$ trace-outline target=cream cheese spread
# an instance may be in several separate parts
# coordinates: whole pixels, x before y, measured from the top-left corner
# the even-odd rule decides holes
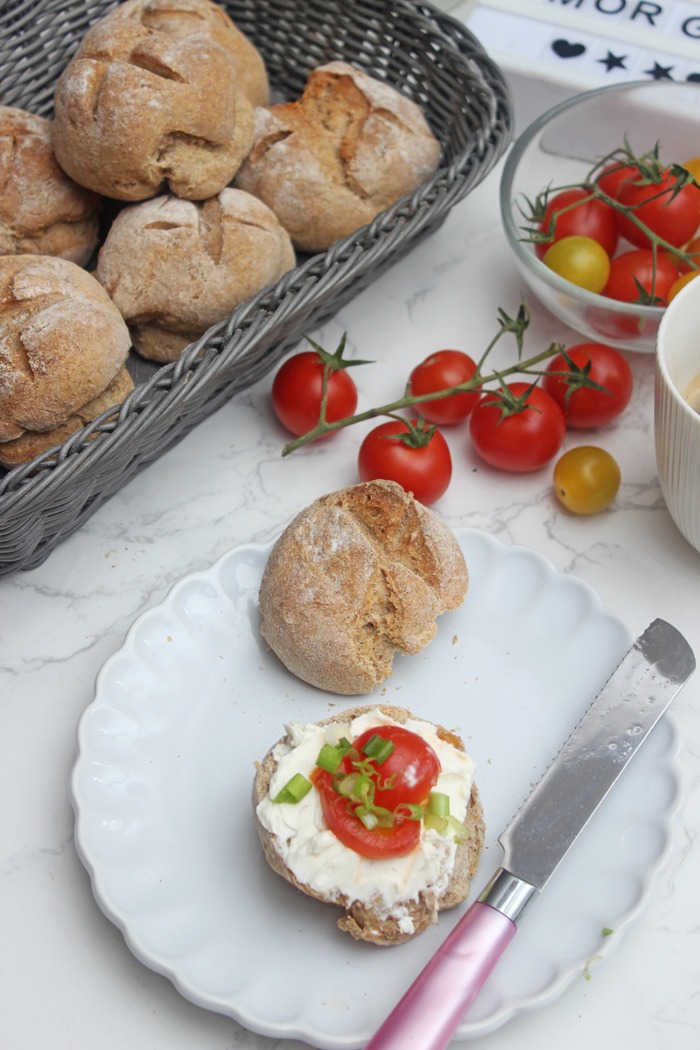
[[[297,879],[331,901],[343,896],[352,901],[370,903],[380,913],[393,916],[407,924],[405,932],[411,932],[412,920],[406,915],[405,902],[416,899],[421,891],[432,888],[438,896],[447,888],[454,865],[457,846],[452,838],[422,826],[420,846],[409,855],[387,859],[366,859],[341,843],[325,824],[318,792],[314,788],[298,804],[275,803],[271,800],[297,772],[309,778],[323,743],[337,744],[342,736],[352,740],[366,730],[381,725],[400,724],[375,708],[347,723],[331,723],[325,726],[292,724],[286,726],[287,738],[272,751],[277,764],[268,795],[258,804],[257,815],[262,825],[275,837],[281,858]],[[441,739],[431,724],[418,719],[409,719],[403,725],[427,741],[440,758],[441,770],[435,789],[449,796],[451,814],[461,822],[465,817],[473,785],[475,763],[468,755]]]

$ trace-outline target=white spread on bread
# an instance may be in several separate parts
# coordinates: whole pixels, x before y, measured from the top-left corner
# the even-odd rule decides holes
[[[297,804],[274,803],[272,799],[296,772],[308,777],[314,768],[319,751],[324,743],[336,744],[343,736],[351,740],[377,725],[400,724],[375,707],[346,724],[339,722],[304,725],[294,723],[287,726],[287,737],[272,750],[277,766],[271,779],[269,792],[257,805],[257,815],[260,822],[276,839],[281,858],[298,880],[332,901],[344,895],[349,899],[369,903],[379,912],[397,918],[407,934],[412,932],[412,921],[404,905],[428,887],[434,887],[438,894],[444,890],[451,876],[457,847],[454,840],[422,826],[420,846],[410,854],[397,858],[377,860],[364,858],[340,842],[324,821],[318,792],[314,788]],[[441,770],[435,789],[449,796],[451,814],[461,822],[466,814],[474,780],[475,764],[469,756],[440,737],[432,724],[411,717],[403,725],[427,741],[440,758]]]

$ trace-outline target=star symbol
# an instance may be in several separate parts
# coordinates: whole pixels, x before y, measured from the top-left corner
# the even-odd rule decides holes
[[[668,67],[661,66],[655,61],[652,69],[643,71],[656,80],[667,79],[672,80],[671,71],[674,66],[666,66]]]
[[[628,56],[626,55],[623,56],[615,55],[610,51],[608,50],[606,57],[596,60],[605,66],[607,73],[616,68],[626,69],[625,62]]]

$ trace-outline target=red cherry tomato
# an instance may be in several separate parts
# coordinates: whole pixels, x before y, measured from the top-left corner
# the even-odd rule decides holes
[[[560,406],[564,412],[567,425],[577,430],[602,426],[612,421],[622,412],[629,402],[633,387],[632,371],[625,357],[618,350],[600,343],[589,342],[576,345],[553,357],[547,366],[542,387]],[[583,372],[594,382],[605,388],[605,391],[581,385],[577,379]],[[564,376],[555,373],[568,373],[570,381]]]
[[[409,426],[400,420],[390,420],[370,430],[361,444],[358,456],[358,470],[362,481],[381,479],[393,480],[412,493],[419,502],[427,506],[437,501],[445,492],[451,479],[452,465],[449,448],[442,434],[434,428],[428,442],[420,447],[413,447],[401,438],[411,435]]]
[[[328,827],[342,843],[362,856],[374,859],[405,855],[416,847],[420,838],[421,821],[408,818],[401,810],[402,804],[425,804],[441,770],[437,754],[421,737],[402,726],[380,726],[364,732],[351,743],[356,751],[361,753],[362,748],[374,734],[394,743],[394,750],[388,758],[374,769],[370,777],[375,786],[374,805],[395,812],[392,826],[367,828],[355,813],[359,802],[354,803],[334,788],[334,775],[317,768],[311,776],[319,792],[324,819]],[[342,760],[338,773],[351,773],[355,768],[353,755],[348,755]]]
[[[654,233],[675,247],[680,247],[693,237],[700,225],[700,188],[690,183],[674,193],[677,181],[670,169],[665,169],[657,182],[648,182],[639,175],[632,175],[620,185],[617,195],[619,203],[634,210],[634,215]],[[649,247],[650,239],[633,221],[629,216],[617,211],[616,220],[620,234],[633,244],[643,248]]]
[[[305,351],[291,357],[284,362],[276,374],[273,382],[271,395],[273,408],[280,422],[293,434],[299,436],[311,430],[319,420],[322,396],[324,363],[319,354],[314,351]],[[353,414],[357,405],[357,392],[355,384],[348,372],[342,369],[329,372],[327,389],[326,419],[330,422],[344,418]]]
[[[620,185],[630,176],[638,174],[638,169],[634,165],[630,165],[618,162],[614,162],[605,167],[596,181],[601,190],[610,197],[616,199]]]
[[[581,187],[561,191],[549,200],[540,229],[543,233],[552,235],[550,240],[536,244],[535,249],[538,256],[542,259],[551,244],[565,237],[572,236],[586,236],[598,242],[611,257],[617,246],[619,236],[613,207],[605,202],[592,196],[589,190]],[[586,203],[575,203],[581,201]]]
[[[616,256],[611,262],[610,273],[602,294],[617,301],[656,303],[665,304],[670,288],[678,276],[678,268],[664,252],[656,252],[656,265],[654,271],[654,257],[651,249],[635,249]],[[638,284],[643,289],[641,293]]]
[[[474,376],[477,366],[470,356],[458,350],[444,349],[432,354],[413,369],[409,378],[409,391],[412,396],[419,396],[456,386],[469,381]],[[479,390],[456,394],[443,398],[416,404],[413,409],[429,421],[442,424],[452,424],[463,421],[472,410],[480,395]]]
[[[500,392],[485,392],[470,416],[470,436],[476,452],[490,465],[503,470],[515,472],[526,472],[537,470],[552,459],[562,446],[566,428],[564,413],[555,400],[543,390],[524,382],[515,382],[508,385],[509,394],[523,407],[511,414],[504,414]]]

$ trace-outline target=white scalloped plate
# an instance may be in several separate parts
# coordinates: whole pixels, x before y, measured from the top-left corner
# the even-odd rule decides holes
[[[178,582],[161,605],[141,615],[98,676],[95,699],[81,719],[72,788],[77,848],[91,876],[95,897],[140,961],[171,979],[186,999],[229,1016],[259,1034],[305,1040],[321,1050],[362,1047],[461,915],[462,907],[442,915],[438,924],[413,941],[389,950],[356,942],[335,928],[336,911],[300,894],[266,867],[251,817],[250,792],[255,765],[291,720],[315,721],[358,700],[321,693],[292,678],[265,647],[260,637],[257,591],[269,548],[251,544],[229,552],[209,569]],[[374,698],[408,707],[416,714],[460,730],[476,761],[488,832],[473,892],[478,894],[503,857],[496,838],[631,643],[631,633],[584,582],[558,572],[537,552],[504,544],[477,530],[457,529],[472,579],[464,607],[441,617],[438,636],[420,656],[397,658],[392,678]],[[668,717],[662,720],[524,920],[515,939],[455,1036],[463,1041],[487,1033],[521,1011],[547,1003],[613,947],[644,904],[669,846],[672,817],[679,802],[675,731]]]

